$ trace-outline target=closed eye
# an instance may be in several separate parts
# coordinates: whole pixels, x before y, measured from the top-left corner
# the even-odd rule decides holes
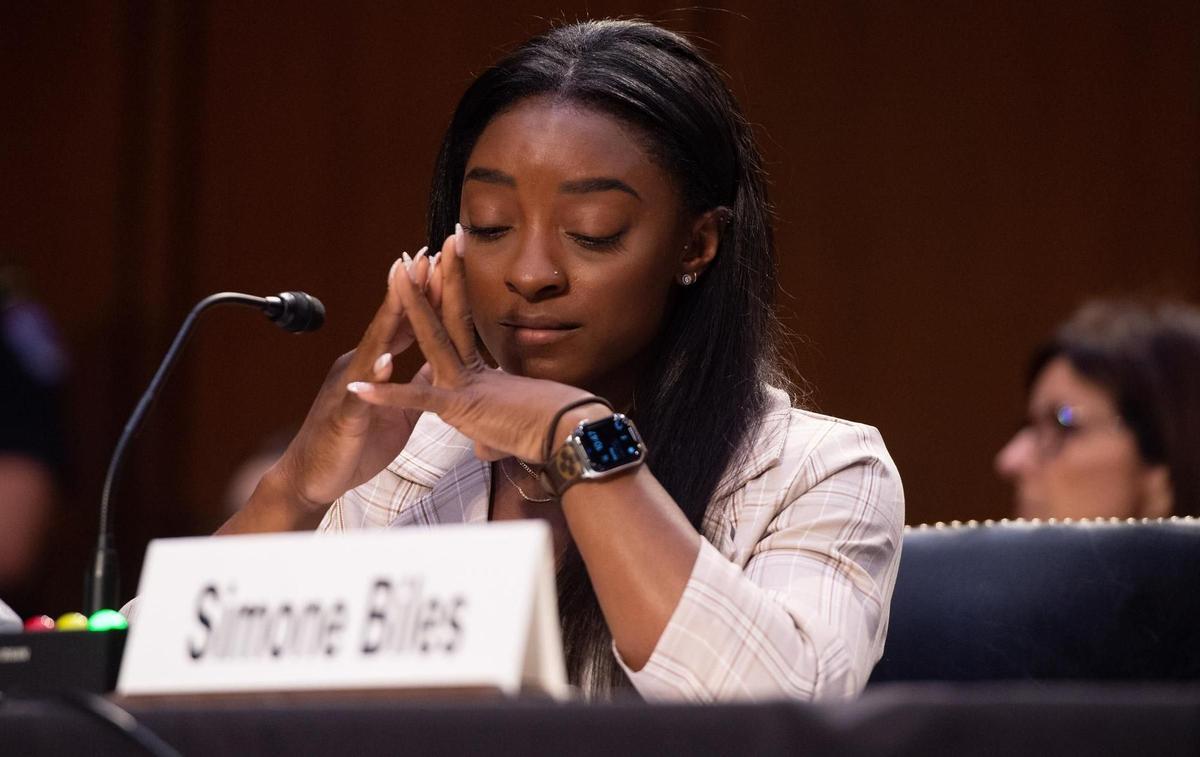
[[[614,234],[603,237],[597,237],[567,232],[567,236],[584,248],[599,251],[618,249],[626,230],[622,230]]]
[[[501,226],[481,227],[462,224],[464,231],[474,238],[484,242],[494,241],[498,239],[511,229],[511,227],[505,226]]]

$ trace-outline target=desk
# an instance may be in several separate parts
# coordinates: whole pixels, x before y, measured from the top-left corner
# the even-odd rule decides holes
[[[626,703],[591,705],[524,701],[458,702],[366,701],[221,703],[129,707],[135,717],[186,755],[269,754],[337,755],[586,755],[741,754],[936,755],[1200,755],[1200,685],[888,684],[873,686],[858,701],[817,705],[783,702],[748,705],[691,706]],[[0,705],[0,751],[7,755],[46,754],[129,754],[135,751],[107,727],[55,702],[11,699]]]

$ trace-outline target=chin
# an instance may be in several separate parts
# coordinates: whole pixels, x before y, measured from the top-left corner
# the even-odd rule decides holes
[[[577,385],[578,377],[569,370],[565,370],[560,360],[544,356],[523,356],[513,359],[507,359],[500,363],[500,367],[507,373],[536,379],[547,380],[573,385]]]
[[[1018,495],[1015,504],[1015,513],[1016,517],[1026,519],[1038,519],[1050,517],[1046,503],[1034,500],[1024,496]]]

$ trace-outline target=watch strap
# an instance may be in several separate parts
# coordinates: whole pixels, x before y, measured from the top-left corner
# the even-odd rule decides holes
[[[542,485],[556,497],[560,497],[571,485],[583,479],[583,474],[587,461],[578,441],[576,432],[572,432],[561,446],[551,456],[542,470]]]
[[[558,424],[566,413],[575,408],[590,404],[602,404],[611,411],[615,411],[613,405],[607,400],[601,397],[592,395],[569,403],[562,407],[552,418],[546,435],[544,439],[542,459],[549,463],[552,457]]]
[[[602,479],[621,474],[644,463],[646,450],[634,423],[623,414],[615,413],[607,417],[596,420],[584,420],[567,435],[562,445],[548,458],[539,478],[544,488],[555,497],[561,497],[568,488],[581,481]],[[633,438],[625,444],[636,444],[637,457],[612,467],[597,468],[585,444],[584,434],[590,429],[607,423],[623,425]]]

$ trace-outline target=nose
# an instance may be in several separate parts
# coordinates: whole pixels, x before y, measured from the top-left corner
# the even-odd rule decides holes
[[[527,300],[533,302],[553,297],[565,291],[567,282],[563,267],[559,261],[559,247],[556,235],[548,231],[533,230],[522,238],[506,272],[506,288]]]
[[[1030,429],[1026,428],[1017,432],[1012,438],[997,454],[994,461],[994,467],[996,472],[1000,477],[1011,480],[1015,480],[1029,471],[1036,462],[1036,453],[1033,435]]]

